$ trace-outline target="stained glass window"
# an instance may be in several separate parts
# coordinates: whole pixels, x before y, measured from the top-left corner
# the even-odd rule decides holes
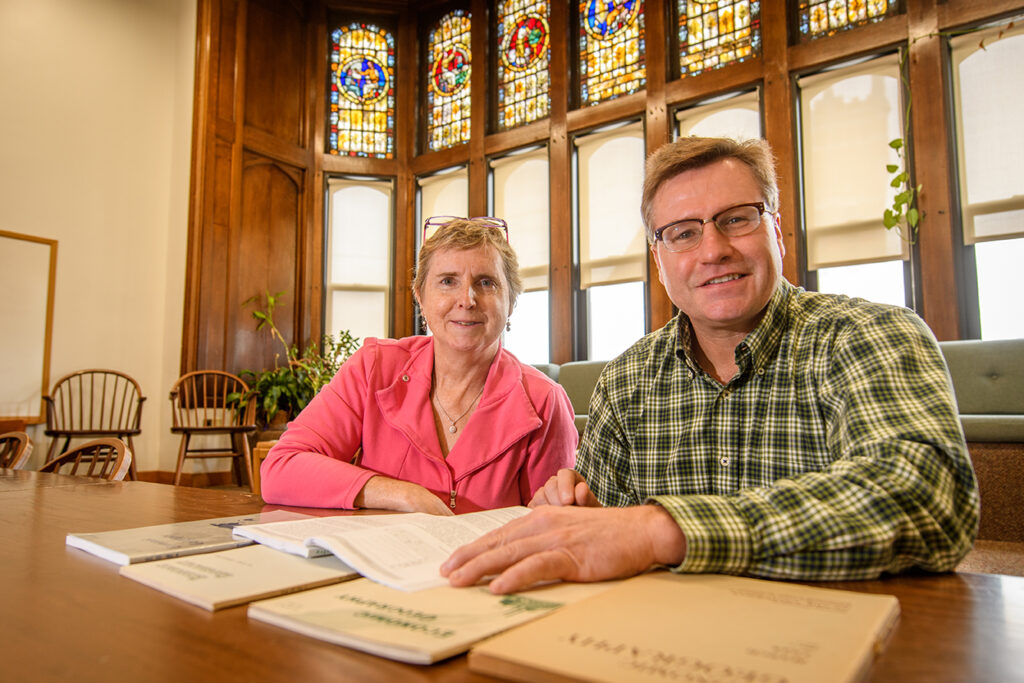
[[[470,92],[471,70],[470,32],[471,20],[469,11],[455,10],[442,17],[430,32],[427,39],[428,61],[427,115],[428,145],[431,150],[438,150],[470,141]]]
[[[682,76],[693,75],[731,63],[738,62],[757,55],[760,50],[760,0],[719,1],[711,0],[678,0],[678,21],[680,44],[680,72]]]
[[[800,38],[804,41],[835,34],[840,31],[880,20],[900,12],[901,0],[798,0],[798,17]]]
[[[395,89],[395,43],[393,35],[384,29],[366,23],[354,23],[331,32],[330,99],[328,150],[331,154],[392,159],[394,153]]]
[[[580,74],[581,102],[584,106],[591,105],[645,88],[646,75],[644,57],[645,49],[643,0],[581,0],[579,7],[580,37]]]
[[[546,117],[550,108],[549,81],[549,8],[547,0],[504,0],[499,7],[497,37],[499,47],[498,74],[498,101],[497,105],[498,125],[500,129],[508,129]]]

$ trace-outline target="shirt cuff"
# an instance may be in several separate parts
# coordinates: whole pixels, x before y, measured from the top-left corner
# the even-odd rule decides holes
[[[727,499],[721,496],[699,495],[665,495],[650,497],[644,502],[658,504],[670,514],[686,538],[686,552],[682,563],[672,570],[684,573],[719,573],[738,574],[747,569],[751,563],[753,552],[753,538],[744,517]]]

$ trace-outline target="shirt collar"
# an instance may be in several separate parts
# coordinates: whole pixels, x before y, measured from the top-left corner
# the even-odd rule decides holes
[[[789,312],[788,302],[796,288],[783,278],[780,278],[765,309],[765,313],[755,329],[736,347],[735,358],[741,374],[750,369],[756,371],[765,367],[775,355],[788,324]],[[693,332],[690,320],[681,310],[676,317],[675,354],[697,373],[704,373],[692,354]]]

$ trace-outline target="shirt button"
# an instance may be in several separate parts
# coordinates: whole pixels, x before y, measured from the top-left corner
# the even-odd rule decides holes
[[[402,375],[402,378],[401,376],[402,381],[407,382],[409,381],[409,376],[407,375]]]
[[[765,372],[764,368],[760,368],[757,370],[757,374],[760,375],[764,375],[765,373]]]
[[[723,467],[727,467],[729,465],[730,459],[728,456],[722,456],[720,459],[720,463]]]

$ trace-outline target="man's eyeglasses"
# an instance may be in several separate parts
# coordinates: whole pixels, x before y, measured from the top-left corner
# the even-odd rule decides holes
[[[735,205],[724,210],[709,219],[686,219],[673,222],[654,230],[654,239],[662,241],[666,249],[673,252],[683,252],[696,248],[701,241],[706,223],[713,223],[723,236],[730,238],[743,236],[752,233],[760,226],[762,217],[766,210],[763,202]]]
[[[484,216],[467,218],[443,215],[430,217],[424,222],[422,237],[422,242],[426,242],[429,237],[433,235],[436,230],[454,221],[463,220],[482,222],[500,229],[504,232],[507,242],[508,240],[508,229],[507,224],[504,219],[488,216]]]

